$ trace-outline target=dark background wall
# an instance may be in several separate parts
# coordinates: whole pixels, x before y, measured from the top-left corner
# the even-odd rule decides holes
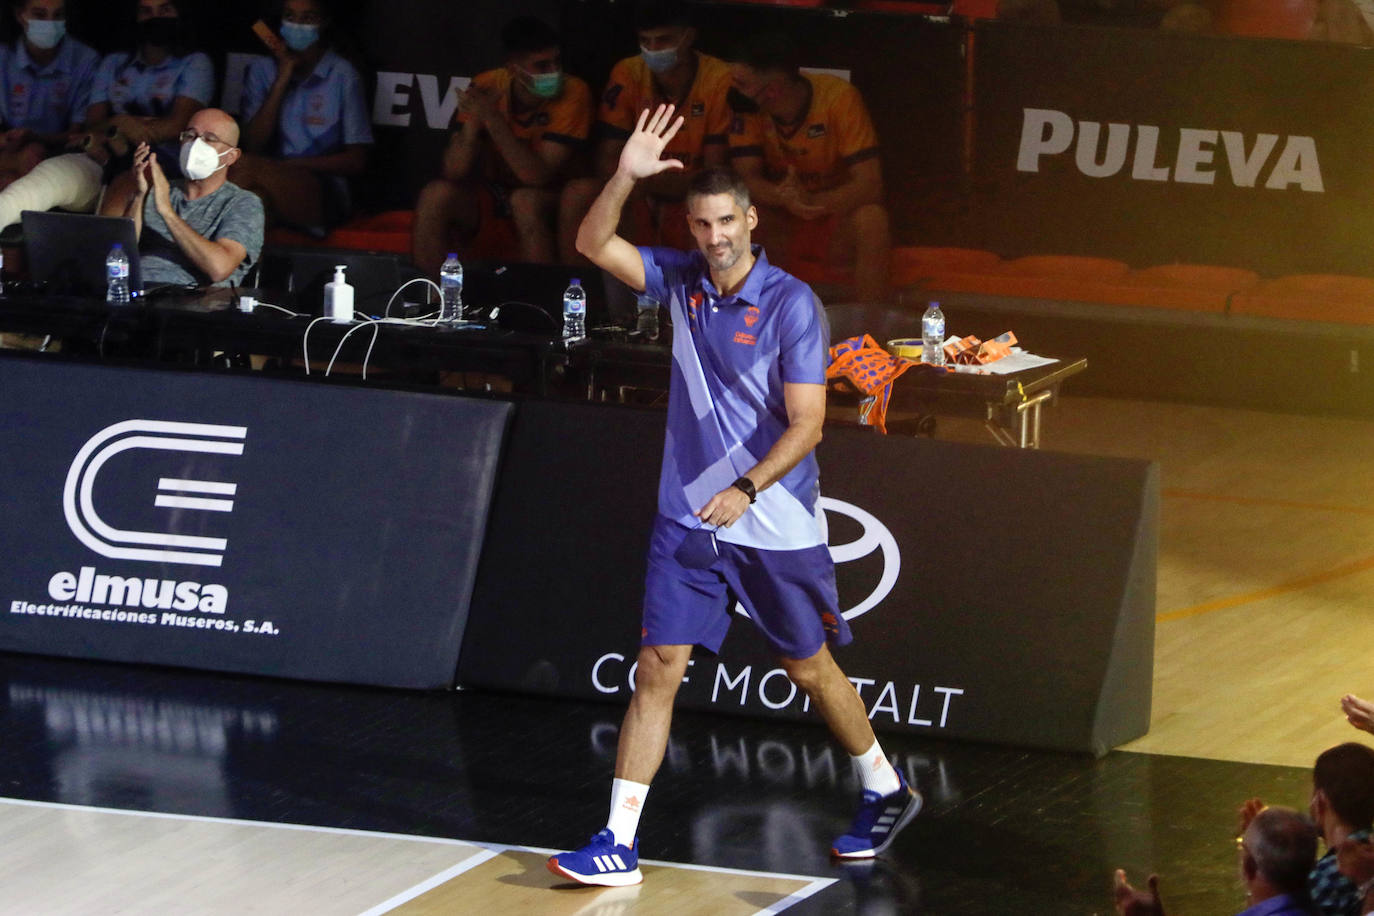
[[[828,9],[804,9],[752,4],[698,3],[701,49],[728,58],[741,42],[766,31],[783,31],[796,43],[806,66],[844,69],[866,98],[880,137],[889,208],[898,244],[983,246],[1008,257],[1034,253],[1088,254],[1118,258],[1138,267],[1174,261],[1242,265],[1268,275],[1302,272],[1373,274],[1363,241],[1374,234],[1374,171],[1366,168],[1374,87],[1374,50],[1312,42],[1179,35],[1136,26],[1153,24],[1139,3],[1095,4],[1095,17],[1132,26],[1031,26]],[[440,102],[453,81],[501,64],[498,31],[515,14],[534,14],[557,26],[565,37],[565,67],[599,91],[614,60],[635,53],[630,0],[466,0],[340,0],[335,9],[347,52],[366,74],[376,140],[371,176],[359,188],[361,203],[372,209],[409,208],[419,187],[436,173],[447,126],[427,123],[425,97]],[[1025,108],[1055,109],[1080,122],[1110,123],[1130,125],[1133,151],[1142,124],[1159,127],[1158,163],[1173,163],[1184,128],[1239,132],[1251,147],[1262,134],[1311,137],[1321,157],[1323,191],[1236,187],[1219,142],[1210,149],[1211,184],[1133,180],[1130,161],[1119,175],[1090,178],[1074,167],[1073,148],[1030,173],[1015,168]],[[262,52],[249,27],[260,15],[274,22],[272,2],[213,3],[184,0],[197,19],[202,44],[222,67],[234,55]],[[127,42],[134,3],[73,2],[72,31],[103,51]],[[1273,170],[1277,149],[1261,173],[1261,183]],[[394,87],[385,100],[379,83]]]

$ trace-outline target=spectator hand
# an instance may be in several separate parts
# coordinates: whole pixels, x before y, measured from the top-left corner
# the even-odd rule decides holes
[[[810,196],[801,183],[794,166],[789,165],[785,177],[777,184],[784,208],[790,213],[800,219],[807,220],[819,219],[827,215],[828,211],[822,206],[811,202]]]
[[[1360,885],[1374,877],[1374,844],[1367,840],[1359,840],[1347,837],[1337,848],[1338,870],[1356,885]]]
[[[4,131],[0,136],[0,144],[7,150],[13,150],[21,147],[28,142],[30,131],[26,128],[18,127]]]
[[[1124,870],[1118,868],[1114,875],[1114,900],[1117,913],[1121,916],[1166,916],[1158,891],[1158,876],[1153,874],[1148,877],[1149,892],[1138,891],[1128,883]]]
[[[1348,693],[1340,699],[1341,708],[1348,721],[1353,727],[1367,732],[1374,733],[1374,704]]]
[[[1259,798],[1250,798],[1238,810],[1238,819],[1236,833],[1237,838],[1243,835],[1255,817],[1268,806]]]
[[[471,86],[459,95],[458,104],[458,111],[468,116],[482,126],[486,126],[495,117],[499,116],[499,94],[493,90],[478,86]]]
[[[136,182],[138,194],[143,197],[148,192],[150,185],[150,168],[149,161],[152,157],[152,152],[147,143],[140,143],[134,152],[132,169]]]
[[[673,105],[660,105],[651,113],[647,109],[641,113],[635,130],[626,142],[620,154],[619,172],[635,181],[656,175],[669,169],[683,169],[683,163],[676,159],[660,159],[663,151],[686,120],[680,116],[673,120],[674,109]]]
[[[165,217],[172,209],[170,198],[170,186],[155,154],[149,154],[147,171],[153,193],[155,205],[159,213]]]

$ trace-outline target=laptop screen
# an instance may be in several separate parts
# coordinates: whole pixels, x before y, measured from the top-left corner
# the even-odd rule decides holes
[[[99,298],[104,300],[106,293],[106,259],[115,242],[121,243],[130,260],[130,289],[135,292],[143,290],[137,240],[132,219],[59,212],[24,211],[21,215],[29,273],[33,282],[45,284],[44,289],[49,294]]]

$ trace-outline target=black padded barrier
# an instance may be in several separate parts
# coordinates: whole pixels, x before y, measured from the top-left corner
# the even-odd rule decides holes
[[[512,405],[464,398],[197,373],[73,364],[6,356],[0,359],[0,516],[0,649],[395,687],[450,687],[463,633],[501,442]]]
[[[828,431],[818,453],[842,608],[849,613],[856,642],[835,654],[860,691],[876,728],[1100,754],[1147,731],[1150,712],[1159,473],[1154,463],[944,443],[839,428]],[[626,702],[637,645],[646,548],[654,511],[664,415],[596,406],[532,403],[523,405],[511,428],[459,669],[459,685]],[[738,617],[719,657],[698,651],[678,701],[685,708],[788,718],[812,717],[747,621]]]

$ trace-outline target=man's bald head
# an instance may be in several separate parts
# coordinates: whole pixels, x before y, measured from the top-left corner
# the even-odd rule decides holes
[[[239,126],[233,117],[223,110],[212,108],[204,108],[194,114],[188,123],[188,127],[195,130],[198,135],[212,134],[232,148],[238,145],[240,134]]]

